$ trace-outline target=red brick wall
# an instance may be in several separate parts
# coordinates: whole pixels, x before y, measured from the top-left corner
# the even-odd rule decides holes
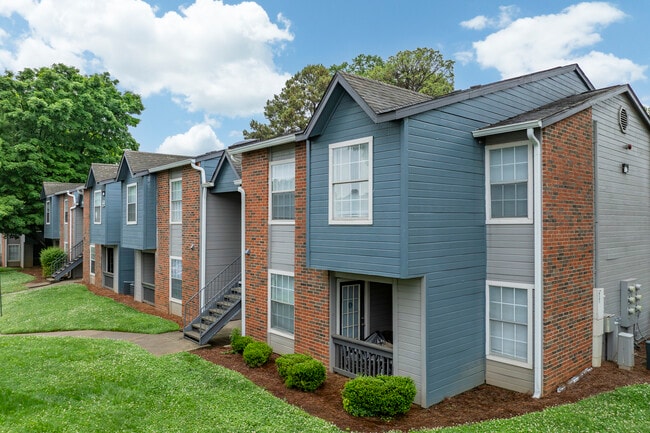
[[[268,285],[268,181],[269,163],[268,150],[264,149],[242,154],[242,184],[246,193],[245,214],[246,221],[245,234],[245,244],[250,253],[245,258],[246,285],[245,294],[246,334],[258,340],[267,341],[268,301],[267,289]]]
[[[591,365],[593,262],[593,179],[593,149],[591,109],[588,109],[546,128],[542,131],[543,229],[544,345],[543,361],[544,367],[544,393],[551,393],[562,383]]]
[[[157,249],[155,255],[155,307],[160,310],[165,312],[169,312],[170,276],[169,272],[170,268],[169,258],[170,248],[169,207],[170,209],[169,196],[169,183],[170,179],[168,170],[157,174]]]
[[[82,282],[88,286],[90,283],[90,243],[90,223],[92,208],[92,200],[91,190],[84,190],[84,196],[83,200],[84,204],[83,211],[83,225],[84,257],[82,265],[83,272],[82,277]]]
[[[329,366],[329,351],[330,329],[329,321],[330,303],[328,276],[327,271],[316,270],[307,268],[306,234],[307,220],[307,211],[306,146],[304,142],[297,144],[295,152],[295,271],[294,275],[295,299],[295,352],[309,354]]]
[[[183,303],[186,304],[186,301],[200,290],[200,245],[201,189],[201,179],[200,172],[188,165],[184,167],[182,175],[182,188],[183,192],[182,213],[182,258],[183,272],[182,291]]]

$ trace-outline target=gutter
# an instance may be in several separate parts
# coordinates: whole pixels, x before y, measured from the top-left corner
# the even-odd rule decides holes
[[[207,202],[207,188],[212,187],[212,183],[206,181],[205,169],[203,167],[196,165],[195,160],[191,160],[190,164],[192,168],[199,171],[201,178],[200,218],[200,235],[199,258],[200,262],[199,273],[199,291],[205,287],[206,261],[206,250],[207,224],[206,220],[207,208],[206,204]],[[204,299],[201,299],[201,308],[204,304]]]
[[[246,257],[247,253],[246,246],[246,239],[245,235],[246,219],[245,213],[246,209],[246,194],[244,188],[243,189],[241,179],[234,181],[237,186],[238,191],[241,195],[241,238],[240,240],[241,244],[240,248],[241,252],[241,331],[242,335],[246,335],[246,295]]]
[[[533,192],[534,214],[534,304],[533,323],[534,357],[533,361],[534,377],[534,389],[533,398],[541,398],[543,391],[543,287],[542,262],[542,190],[541,177],[542,173],[541,152],[541,144],[535,135],[533,126],[531,124],[526,130],[528,139],[532,144],[534,148],[533,159]],[[537,126],[541,128],[541,121]]]
[[[69,209],[68,234],[68,239],[69,237],[68,243],[69,247],[68,248],[68,252],[69,256],[68,259],[73,259],[70,255],[72,252],[72,247],[74,246],[72,242],[73,224],[74,215],[72,211],[76,209],[78,204],[76,200],[76,196],[70,193],[69,189],[65,194],[73,198],[73,206]]]

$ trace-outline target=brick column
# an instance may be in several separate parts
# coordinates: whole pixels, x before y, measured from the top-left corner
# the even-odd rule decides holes
[[[170,252],[169,205],[170,207],[169,186],[170,179],[168,171],[157,173],[157,247],[155,255],[155,307],[168,314],[169,310],[170,280],[170,267],[169,258]]]

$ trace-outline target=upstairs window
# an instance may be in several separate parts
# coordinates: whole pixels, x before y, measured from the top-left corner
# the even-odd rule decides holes
[[[329,224],[372,224],[372,168],[373,140],[371,136],[363,138],[329,145]]]
[[[137,224],[137,184],[134,183],[127,185],[126,204],[127,224]]]
[[[101,206],[103,197],[101,196],[103,195],[101,190],[95,190],[93,194],[93,220],[94,224],[101,224]]]
[[[170,223],[182,223],[182,179],[175,179],[170,182]]]
[[[64,224],[67,224],[69,219],[69,211],[68,198],[64,199]]]
[[[530,147],[527,143],[523,145],[491,146],[486,149],[486,208],[489,223],[532,223],[532,217],[532,174],[532,165]]]
[[[50,224],[51,212],[51,201],[49,198],[46,202],[45,209],[45,223],[49,225]]]
[[[270,168],[271,182],[270,180],[271,200],[271,221],[293,221],[295,212],[295,161],[280,161],[271,163]]]

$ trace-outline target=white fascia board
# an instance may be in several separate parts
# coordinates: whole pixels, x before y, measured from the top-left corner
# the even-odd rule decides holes
[[[531,128],[538,128],[542,127],[542,120],[535,120],[531,121],[523,122],[520,123],[512,124],[477,130],[473,131],[472,134],[474,138],[478,138],[482,137],[495,135],[524,130]]]
[[[291,143],[296,141],[296,134],[291,134],[270,139],[231,149],[227,149],[227,152],[232,155],[241,154],[253,151],[272,147],[285,144]]]

